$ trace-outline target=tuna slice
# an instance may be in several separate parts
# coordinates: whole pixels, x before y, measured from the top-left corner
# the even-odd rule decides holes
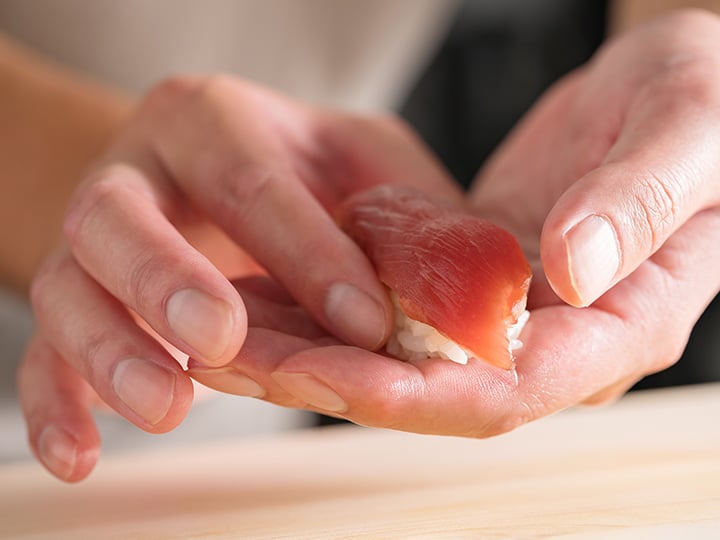
[[[456,208],[450,208],[434,202],[419,192],[400,186],[382,186],[353,196],[342,205],[339,215],[340,226],[364,251],[373,263],[380,279],[390,290],[397,307],[395,333],[386,347],[389,353],[407,359],[439,357],[465,363],[469,357],[479,358],[495,366],[507,369],[514,369],[513,350],[520,346],[519,333],[528,316],[525,307],[531,276],[530,267],[516,239],[507,231],[487,221]]]

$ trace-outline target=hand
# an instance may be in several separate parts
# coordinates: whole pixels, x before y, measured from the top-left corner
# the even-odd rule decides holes
[[[69,246],[50,257],[34,281],[31,295],[39,327],[19,371],[19,389],[32,447],[42,462],[56,475],[70,482],[84,478],[95,464],[99,447],[98,435],[89,410],[99,399],[142,429],[160,433],[174,428],[186,414],[192,399],[192,382],[174,357],[188,355],[205,366],[221,366],[233,359],[244,342],[248,320],[245,303],[228,279],[265,271],[311,315],[313,332],[331,333],[347,342],[370,349],[379,348],[387,337],[393,314],[385,293],[363,253],[333,224],[334,204],[352,192],[381,182],[408,183],[447,197],[461,197],[440,167],[404,126],[391,118],[351,116],[300,104],[245,82],[223,76],[171,80],[152,91],[102,160],[93,167],[66,215],[65,230]],[[272,318],[271,312],[259,316],[256,309],[250,322]]]
[[[522,337],[525,346],[517,355],[517,376],[474,360],[464,367],[441,359],[407,363],[351,347],[323,343],[287,327],[251,328],[241,354],[221,372],[193,366],[191,373],[201,381],[220,390],[239,391],[249,376],[268,401],[341,416],[361,424],[427,433],[478,436],[494,435],[580,402],[599,402],[617,397],[642,376],[672,364],[681,353],[694,322],[718,290],[720,259],[720,64],[720,20],[711,16],[691,11],[661,19],[607,44],[592,62],[556,85],[536,106],[480,174],[469,199],[476,212],[515,232],[533,263],[535,275],[529,305],[533,313]]]
[[[717,293],[720,282],[716,275],[720,185],[720,130],[718,126],[720,97],[719,17],[698,11],[687,11],[661,18],[607,44],[589,65],[563,82],[546,97],[488,166],[473,193],[476,208],[515,231],[534,260],[537,277],[532,292],[534,328],[541,328],[544,336],[536,345],[537,373],[526,374],[529,385],[548,394],[539,407],[542,415],[577,402],[599,403],[616,399],[643,377],[676,363],[700,314]],[[559,301],[584,308],[572,310]]]

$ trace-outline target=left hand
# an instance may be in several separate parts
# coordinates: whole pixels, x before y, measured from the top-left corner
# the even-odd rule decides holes
[[[518,237],[535,269],[530,295],[532,315],[522,337],[525,345],[517,356],[517,376],[475,360],[464,367],[441,359],[407,363],[355,348],[341,346],[299,334],[286,323],[264,324],[265,328],[251,328],[241,354],[223,371],[192,369],[190,374],[214,388],[241,393],[248,376],[263,388],[264,399],[286,406],[302,407],[343,417],[360,424],[419,432],[488,437],[580,402],[598,402],[619,396],[637,380],[676,361],[698,316],[720,288],[720,117],[720,19],[700,12],[686,12],[662,18],[608,43],[588,65],[562,80],[541,100],[482,171],[469,200],[478,213],[509,229]],[[288,309],[288,305],[276,302],[274,309]]]

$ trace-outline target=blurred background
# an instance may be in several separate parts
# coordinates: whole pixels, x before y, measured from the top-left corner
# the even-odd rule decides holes
[[[487,156],[536,99],[554,80],[588,60],[605,37],[607,2],[599,0],[443,0],[310,0],[182,1],[39,0],[0,0],[0,30],[43,54],[132,95],[138,95],[169,73],[229,71],[308,100],[359,110],[396,110],[417,129],[462,185],[467,185]],[[113,415],[99,414],[104,450],[110,452],[143,446],[187,444],[217,438],[253,435],[316,424],[316,416],[234,396],[218,396],[198,403],[180,429],[163,436],[146,435]],[[29,457],[14,391],[14,371],[32,327],[32,318],[24,299],[11,291],[0,292],[0,461]],[[720,380],[719,352],[717,307],[713,306],[696,328],[683,360],[675,367],[642,381],[638,387]]]

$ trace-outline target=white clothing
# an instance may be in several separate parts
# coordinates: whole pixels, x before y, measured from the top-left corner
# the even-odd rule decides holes
[[[142,92],[167,75],[191,72],[231,72],[303,99],[355,109],[388,109],[398,104],[446,30],[456,6],[455,0],[63,0],[0,0],[0,25],[4,30],[51,57],[134,93]]]

